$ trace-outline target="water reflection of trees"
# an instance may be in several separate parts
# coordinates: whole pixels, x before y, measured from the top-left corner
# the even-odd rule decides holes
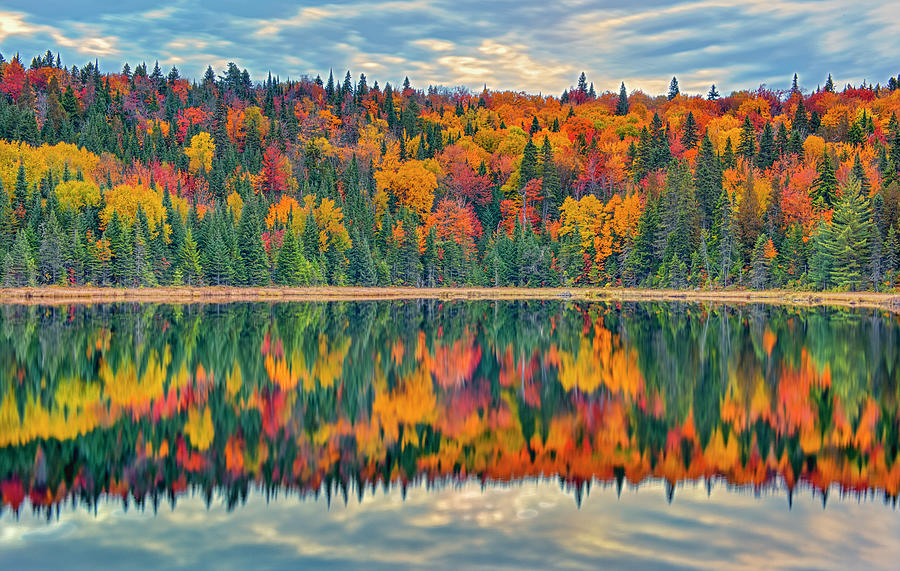
[[[93,505],[104,494],[153,504],[191,488],[239,502],[254,485],[268,491],[345,495],[381,485],[465,479],[503,480],[552,475],[579,492],[592,481],[640,483],[650,477],[678,481],[717,478],[758,489],[782,482],[791,490],[799,484],[824,492],[833,485],[861,495],[876,491],[895,501],[900,485],[898,454],[898,317],[876,312],[682,304],[595,304],[552,302],[431,302],[302,303],[171,306],[130,304],[62,307],[1,307],[0,339],[0,491],[5,505],[16,509],[26,496],[34,506],[53,506],[69,498]]]

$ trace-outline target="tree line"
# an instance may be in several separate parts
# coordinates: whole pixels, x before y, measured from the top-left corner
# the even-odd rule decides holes
[[[210,67],[199,81],[143,64],[103,73],[95,62],[67,67],[48,50],[25,67],[18,56],[0,62],[0,278],[4,287],[47,285],[142,287],[176,285],[581,286],[891,290],[900,277],[900,128],[896,77],[886,84],[836,87],[831,77],[814,90],[802,90],[795,75],[791,88],[780,92],[763,87],[721,95],[714,84],[704,96],[683,94],[674,76],[667,94],[655,96],[625,88],[598,93],[584,74],[559,97],[484,90],[480,93],[434,86],[417,90],[407,78],[396,87],[359,76],[254,81],[233,63],[218,76]]]

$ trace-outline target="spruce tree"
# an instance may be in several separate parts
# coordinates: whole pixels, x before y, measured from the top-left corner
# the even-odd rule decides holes
[[[731,137],[729,136],[726,141],[726,145],[723,151],[721,159],[722,168],[725,169],[734,168],[735,164],[735,158],[732,141]]]
[[[185,238],[180,253],[179,251],[178,266],[183,280],[186,285],[193,286],[203,285],[203,276],[197,244],[193,237],[192,228],[188,228],[185,234]]]
[[[628,94],[625,85],[622,81],[620,88],[615,111],[616,115],[620,116],[624,116],[628,114],[629,110]]]
[[[717,89],[715,84],[712,84],[710,89],[707,95],[707,100],[711,101],[715,101],[719,99],[720,95]]]
[[[538,177],[537,147],[530,137],[524,149],[521,161],[519,182],[520,188],[524,188],[530,180]]]
[[[277,257],[274,279],[275,283],[279,285],[295,287],[308,284],[308,271],[305,271],[306,262],[303,258],[290,221],[284,232],[282,244]]]
[[[842,190],[842,195],[835,207],[832,219],[826,226],[823,240],[819,246],[822,250],[830,268],[829,283],[838,288],[855,291],[863,286],[863,273],[870,259],[872,238],[875,231],[869,198],[862,194],[859,182],[851,179]]]
[[[770,283],[771,259],[768,255],[767,248],[770,241],[768,236],[764,234],[760,234],[756,242],[752,253],[751,264],[750,286],[754,289],[760,290],[768,288]]]
[[[53,284],[62,283],[65,278],[64,260],[65,256],[65,247],[61,230],[57,218],[55,210],[51,208],[46,221],[41,225],[42,233],[38,257],[38,264],[40,281],[45,284]]]
[[[110,263],[112,278],[115,284],[121,287],[133,287],[136,283],[132,253],[132,241],[127,228],[119,216],[118,212],[114,212],[107,226],[104,236],[108,240],[111,257]]]
[[[11,251],[7,253],[4,259],[4,265],[3,287],[23,287],[35,285],[35,274],[36,270],[34,261],[25,231],[20,230],[17,235]]]
[[[558,213],[558,208],[562,205],[564,198],[562,190],[558,168],[554,160],[553,150],[548,137],[545,136],[541,152],[542,160],[541,164],[542,176],[542,195],[547,203],[552,205],[548,210],[548,214],[552,217],[556,217]]]
[[[239,252],[238,263],[239,278],[241,285],[252,286],[265,286],[269,284],[269,263],[262,240],[260,226],[257,216],[254,200],[249,201],[244,205],[238,227],[237,243]]]
[[[708,228],[716,203],[722,193],[722,169],[713,147],[711,140],[708,136],[704,136],[697,159],[695,175],[696,196],[702,217],[702,225]]]
[[[352,245],[349,254],[349,262],[347,270],[349,282],[354,285],[367,286],[374,286],[376,283],[376,277],[375,266],[368,243],[368,242],[358,230],[354,230],[354,234],[352,238]]]
[[[229,249],[218,226],[214,226],[211,240],[208,240],[207,249],[203,258],[202,266],[205,272],[206,282],[210,285],[214,285],[218,286],[232,284],[234,277],[233,268]]]
[[[749,117],[745,117],[741,131],[739,144],[736,152],[748,160],[752,160],[756,152],[756,146],[755,131],[750,121]]]
[[[830,156],[825,152],[817,164],[817,176],[813,183],[811,191],[812,197],[828,207],[833,205],[838,184],[834,168],[831,162]]]
[[[671,81],[668,92],[667,97],[670,101],[677,97],[680,93],[679,85],[676,77],[674,75]]]
[[[693,149],[696,145],[698,140],[697,125],[692,112],[689,112],[684,125],[681,141],[686,149]]]
[[[802,96],[800,97],[796,108],[793,123],[793,130],[795,131],[803,138],[807,132],[808,126],[808,118]]]
[[[765,170],[772,166],[776,158],[776,148],[773,130],[770,123],[767,121],[760,138],[759,150],[756,163],[759,168]]]

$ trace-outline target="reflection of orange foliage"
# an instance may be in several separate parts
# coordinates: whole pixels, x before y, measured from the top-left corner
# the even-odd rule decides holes
[[[470,380],[481,359],[481,348],[475,345],[473,336],[469,335],[467,339],[454,341],[451,345],[438,344],[435,348],[434,362],[435,366],[433,373],[436,380],[440,386],[446,388],[462,384]]]

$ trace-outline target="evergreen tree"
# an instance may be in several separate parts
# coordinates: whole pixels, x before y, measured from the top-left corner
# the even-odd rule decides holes
[[[349,253],[348,276],[349,282],[354,285],[367,286],[372,286],[376,285],[376,273],[374,261],[372,257],[368,242],[358,230],[354,230],[354,234],[352,238],[352,245]]]
[[[721,159],[722,168],[725,169],[734,168],[735,164],[735,157],[731,137],[728,137],[726,141],[726,145],[723,151]]]
[[[716,87],[713,83],[707,95],[707,100],[711,101],[715,101],[719,99],[720,95]]]
[[[206,282],[210,285],[218,286],[232,284],[234,277],[234,273],[231,261],[230,249],[226,244],[221,231],[216,227],[214,227],[211,239],[207,241],[205,253],[203,257],[202,266],[205,272]]]
[[[789,138],[785,124],[783,122],[779,123],[778,132],[775,140],[776,158],[782,158],[787,153]]]
[[[760,234],[755,244],[752,255],[752,259],[750,283],[751,287],[758,290],[768,288],[770,283],[771,258],[768,254],[768,246],[772,245],[770,239],[764,234]]]
[[[320,254],[319,235],[319,230],[313,213],[311,211],[305,219],[302,238],[302,255],[306,260],[311,261],[318,259]]]
[[[548,205],[548,211],[545,216],[549,215],[553,217],[557,216],[559,206],[561,206],[565,197],[563,194],[558,169],[554,160],[553,150],[548,137],[545,136],[541,152],[542,158],[541,168],[543,177],[542,180],[542,195],[545,199],[545,204]]]
[[[684,125],[681,141],[686,149],[693,149],[696,145],[698,140],[697,125],[692,112],[689,112]]]
[[[811,192],[812,197],[828,207],[833,205],[838,183],[832,163],[829,155],[825,152],[817,165],[817,177],[814,181]]]
[[[793,130],[797,132],[803,138],[807,132],[808,126],[808,117],[805,108],[804,102],[802,97],[799,97],[793,121]]]
[[[132,241],[127,228],[120,219],[118,212],[114,212],[104,234],[105,239],[108,240],[111,257],[110,263],[112,278],[115,284],[121,287],[132,287],[136,285],[136,278],[132,254]]]
[[[854,164],[851,170],[851,175],[860,185],[860,190],[864,196],[868,197],[871,189],[871,186],[861,161],[859,153],[857,153],[854,160]]]
[[[772,166],[776,158],[776,148],[773,130],[770,123],[767,122],[760,138],[758,157],[756,163],[760,169],[767,169]]]
[[[667,96],[668,100],[672,100],[680,94],[679,85],[677,79],[674,75],[671,81]]]
[[[153,264],[152,255],[147,237],[149,231],[146,225],[146,220],[139,206],[138,216],[133,228],[134,238],[132,249],[134,258],[135,274],[139,286],[146,287],[151,287],[157,285],[156,277],[153,271]]]
[[[520,184],[520,188],[524,188],[530,180],[538,177],[537,147],[530,137],[525,146],[522,157],[520,168],[520,175],[519,180]]]
[[[3,287],[22,287],[35,285],[35,264],[25,232],[20,230],[17,235],[12,248],[5,256],[3,266],[4,271],[3,282]]]
[[[203,275],[200,263],[200,256],[196,242],[193,237],[191,228],[187,228],[184,241],[182,245],[178,260],[178,270],[180,270],[183,281],[190,286],[203,285]]]
[[[695,174],[696,195],[702,218],[702,225],[707,228],[717,201],[722,191],[722,170],[712,144],[711,140],[708,136],[704,136],[697,159]]]
[[[628,114],[629,108],[628,96],[624,82],[622,82],[620,88],[615,111],[616,115],[620,116],[624,116]]]
[[[756,146],[755,131],[750,121],[749,116],[745,118],[741,131],[739,144],[736,152],[748,160],[752,160],[756,152]]]
[[[303,285],[307,285],[309,280],[307,264],[303,258],[290,222],[284,232],[282,245],[278,253],[274,278],[276,284],[295,287]]]
[[[269,263],[262,240],[260,226],[257,216],[254,201],[248,201],[243,207],[238,227],[237,243],[239,252],[238,275],[241,285],[252,286],[264,286],[269,284]]]
[[[41,225],[42,233],[38,258],[38,265],[41,282],[47,284],[63,283],[65,278],[65,270],[64,266],[65,250],[62,233],[57,218],[55,210],[51,208],[46,221]]]
[[[817,246],[823,254],[829,269],[829,282],[825,285],[832,285],[841,289],[858,290],[863,286],[863,273],[867,264],[870,260],[870,249],[875,228],[872,219],[871,205],[868,198],[863,195],[858,181],[852,180],[842,190],[842,195],[835,207],[832,219],[825,227],[823,238]]]

